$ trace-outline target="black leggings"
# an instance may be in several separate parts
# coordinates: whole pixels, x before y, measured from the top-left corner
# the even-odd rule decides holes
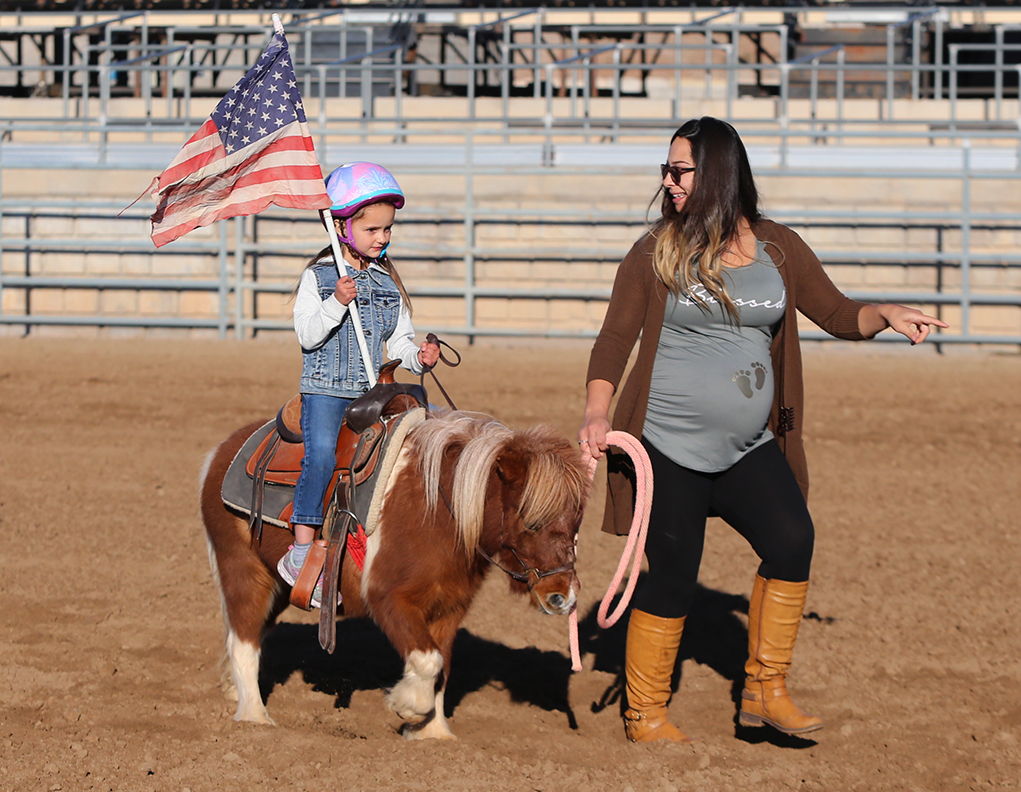
[[[643,444],[650,455],[654,476],[654,492],[649,531],[645,551],[649,566],[647,579],[634,598],[635,607],[654,616],[675,618],[687,615],[695,593],[708,515],[718,515],[739,532],[750,544],[761,560],[759,574],[766,578],[797,582],[808,581],[814,542],[814,527],[804,498],[789,466],[776,441],[771,440],[746,455],[730,469],[717,473],[704,473],[687,469],[671,461],[643,438]]]

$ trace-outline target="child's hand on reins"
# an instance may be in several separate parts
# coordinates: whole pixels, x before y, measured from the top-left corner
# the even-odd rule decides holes
[[[335,298],[343,305],[348,305],[356,298],[357,292],[355,284],[352,278],[348,275],[344,275],[338,279],[335,289]]]
[[[418,354],[418,359],[421,365],[427,369],[432,368],[438,361],[440,354],[440,349],[438,345],[427,342],[422,345]]]

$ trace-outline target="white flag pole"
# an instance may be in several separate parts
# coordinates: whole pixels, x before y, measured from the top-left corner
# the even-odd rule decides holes
[[[356,297],[353,308],[349,304],[348,311],[363,361],[370,387],[374,386],[377,381],[376,371],[368,347],[361,324]],[[330,237],[331,245],[339,276],[343,276],[345,272],[342,253],[339,240],[330,209],[321,209],[321,215]],[[279,14],[273,13],[272,18],[275,33],[283,33],[284,29]]]
[[[374,386],[377,381],[376,373],[360,321],[360,315],[358,310],[356,297],[348,307],[348,313],[351,319],[356,338],[367,374],[370,387]],[[343,276],[345,272],[342,253],[337,232],[330,209],[321,210],[323,219],[328,231],[339,276]]]

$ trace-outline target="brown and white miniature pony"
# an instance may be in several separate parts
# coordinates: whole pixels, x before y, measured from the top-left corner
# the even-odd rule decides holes
[[[402,731],[407,738],[453,738],[444,716],[443,693],[448,679],[454,637],[487,572],[495,564],[509,574],[511,590],[530,595],[531,602],[547,614],[566,615],[575,603],[579,586],[574,567],[576,534],[586,495],[588,472],[576,447],[546,426],[514,431],[489,416],[451,411],[420,423],[408,436],[387,485],[377,527],[368,538],[364,569],[360,572],[349,552],[343,559],[338,614],[372,617],[404,660],[404,676],[389,693],[388,705],[407,722]],[[201,506],[213,575],[220,589],[226,636],[226,650],[238,703],[235,719],[273,724],[262,700],[258,682],[262,638],[288,604],[289,588],[276,573],[276,564],[294,538],[284,529],[265,524],[260,542],[252,543],[246,520],[227,508],[221,500],[221,484],[233,457],[259,425],[250,425],[235,432],[208,456],[202,479]]]

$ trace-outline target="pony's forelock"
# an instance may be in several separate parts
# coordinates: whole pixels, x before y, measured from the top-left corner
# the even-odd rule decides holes
[[[566,511],[573,513],[580,511],[587,493],[588,481],[580,463],[575,458],[579,453],[560,438],[551,426],[539,426],[526,431],[523,438],[531,447],[528,475],[520,509],[521,518],[527,526],[541,526],[552,522]]]

